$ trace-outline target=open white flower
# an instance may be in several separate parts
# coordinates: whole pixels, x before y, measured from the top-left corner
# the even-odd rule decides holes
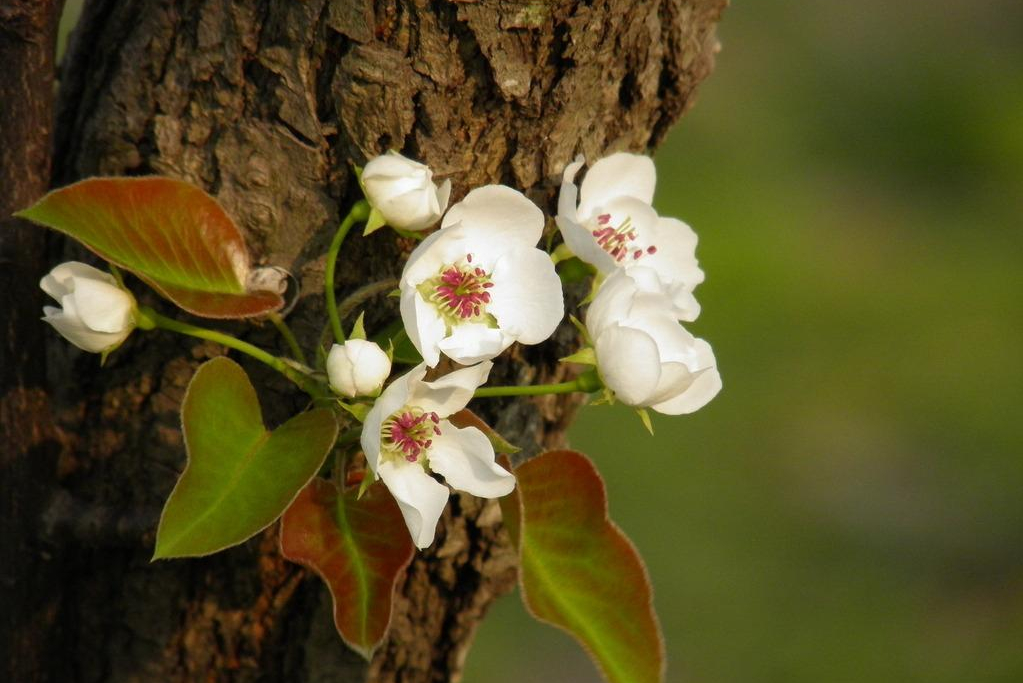
[[[707,404],[723,387],[712,349],[706,341],[694,337],[679,324],[678,319],[688,311],[677,306],[669,289],[657,289],[658,280],[655,272],[642,266],[615,272],[603,283],[586,314],[586,328],[594,342],[598,371],[606,386],[625,404],[638,407],[649,407],[661,413],[674,415],[691,413]]]
[[[121,344],[136,326],[135,301],[131,294],[118,286],[113,276],[83,263],[73,261],[58,265],[40,281],[40,287],[49,295],[59,302],[61,307],[44,306],[44,321],[53,326],[60,334],[77,347],[88,352],[98,353],[110,350]]]
[[[391,371],[391,361],[387,354],[375,342],[359,339],[349,339],[343,344],[333,344],[327,358],[326,368],[330,386],[339,393],[350,398],[358,396],[374,396],[378,395]]]
[[[388,225],[399,229],[416,231],[428,228],[440,218],[447,206],[451,185],[448,179],[438,186],[432,180],[432,172],[428,166],[414,161],[393,151],[376,157],[368,162],[362,171],[361,180],[367,199],[372,207],[379,212]]]
[[[483,498],[496,498],[510,493],[515,485],[514,476],[495,463],[495,452],[487,437],[475,427],[458,428],[445,418],[466,406],[477,387],[486,382],[492,363],[486,362],[452,372],[432,382],[423,381],[427,368],[423,363],[388,385],[365,418],[361,441],[369,466],[383,481],[397,501],[416,546],[423,549],[432,543],[437,523],[449,498],[449,489],[431,476],[430,471],[441,474],[449,486]]]
[[[603,274],[609,274],[620,268],[642,265],[654,269],[667,285],[682,285],[690,291],[703,281],[704,275],[698,264],[695,254],[697,236],[688,225],[677,219],[660,217],[651,205],[656,182],[656,170],[650,157],[626,153],[617,153],[601,159],[591,166],[578,189],[573,181],[583,163],[582,156],[565,168],[559,198],[557,224],[569,249],[582,260],[594,266]]]
[[[446,213],[440,230],[427,237],[411,254],[400,280],[402,319],[410,339],[430,367],[436,366],[441,352],[460,364],[469,364],[495,357],[514,342],[534,345],[550,337],[565,313],[560,279],[548,254],[535,247],[545,226],[542,212],[521,193],[505,186],[491,185],[475,189]]]

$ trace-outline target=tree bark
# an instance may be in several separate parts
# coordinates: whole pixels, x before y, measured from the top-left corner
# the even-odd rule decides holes
[[[31,203],[46,191],[50,176],[50,142],[53,114],[54,46],[62,2],[58,0],[16,0],[0,3],[0,109],[0,357],[0,559],[0,680],[42,680],[49,662],[58,657],[58,644],[52,636],[58,627],[56,616],[62,596],[63,567],[54,561],[50,549],[39,540],[38,526],[63,444],[51,418],[51,404],[45,388],[45,359],[41,353],[45,333],[38,321],[42,299],[37,283],[45,268],[45,233],[9,217],[12,212]]]
[[[563,166],[580,152],[592,160],[613,150],[651,150],[690,103],[696,86],[710,71],[715,50],[714,26],[726,0],[306,0],[274,3],[252,0],[91,0],[77,30],[63,72],[58,113],[56,185],[96,174],[165,174],[193,181],[215,194],[244,230],[259,261],[290,269],[304,292],[289,319],[305,346],[315,345],[325,320],[320,296],[326,247],[339,218],[360,194],[350,166],[391,148],[423,161],[454,183],[454,200],[476,186],[500,181],[522,190],[550,213]],[[156,334],[135,334],[100,370],[96,360],[47,335],[47,365],[40,364],[42,326],[30,320],[16,329],[21,350],[56,409],[44,456],[14,474],[37,488],[32,507],[13,511],[32,535],[14,580],[34,594],[20,620],[50,625],[48,648],[63,655],[47,662],[41,649],[8,680],[101,681],[456,681],[474,631],[491,601],[514,584],[515,558],[503,532],[496,503],[454,496],[431,549],[418,554],[400,585],[390,635],[369,664],[343,647],[332,627],[329,599],[316,578],[278,558],[274,528],[242,546],[208,558],[149,564],[158,514],[184,462],[177,410],[196,363],[225,350]],[[501,432],[525,448],[524,457],[560,443],[573,406],[566,398],[536,399],[476,406]],[[345,242],[337,284],[342,293],[396,275],[412,244],[385,230]],[[574,332],[567,325],[549,343],[513,350],[491,376],[498,383],[562,380],[556,359],[572,351]],[[301,399],[266,370],[248,365],[271,425],[302,408]],[[382,298],[369,307],[367,325],[375,328],[398,315],[392,300]],[[279,347],[272,327],[236,325],[252,341]],[[44,550],[51,555],[39,586],[26,579]],[[83,255],[70,244],[51,257]],[[143,300],[169,310],[134,282]]]

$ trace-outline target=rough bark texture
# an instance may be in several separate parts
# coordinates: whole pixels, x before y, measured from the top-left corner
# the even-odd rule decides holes
[[[52,129],[54,50],[57,23],[62,3],[58,0],[17,0],[0,3],[0,144],[0,377],[0,636],[0,680],[32,680],[42,678],[46,663],[59,652],[53,635],[61,597],[62,568],[53,561],[48,548],[39,542],[36,520],[40,519],[46,495],[53,489],[55,463],[62,443],[51,419],[50,401],[45,388],[45,364],[39,352],[45,335],[38,322],[42,298],[37,283],[45,264],[45,234],[8,216],[45,193],[50,177],[50,136]]]
[[[58,123],[57,184],[94,174],[166,174],[196,182],[214,193],[243,227],[259,260],[290,269],[300,280],[304,294],[289,319],[306,345],[314,344],[324,323],[320,297],[324,251],[342,212],[359,194],[350,166],[390,148],[423,160],[454,183],[456,199],[475,186],[499,181],[520,188],[549,211],[563,165],[580,152],[592,158],[613,150],[652,149],[689,104],[696,84],[709,73],[716,46],[713,29],[725,0],[478,0],[309,0],[269,3],[252,0],[92,0],[76,33],[63,74]],[[343,647],[331,627],[328,598],[315,579],[277,557],[273,530],[240,547],[206,559],[148,564],[159,511],[184,462],[177,409],[196,362],[224,350],[159,335],[137,334],[99,370],[97,360],[49,337],[47,380],[59,423],[30,474],[47,486],[21,520],[34,539],[27,567],[49,552],[52,582],[38,613],[59,626],[48,634],[53,648],[63,653],[45,671],[8,680],[111,681],[445,681],[457,678],[475,627],[491,601],[513,585],[515,560],[501,529],[496,503],[454,496],[433,548],[418,555],[400,586],[390,637],[368,665]],[[533,453],[559,443],[572,408],[563,398],[478,406],[501,431]],[[381,230],[368,239],[349,238],[337,284],[343,292],[396,274],[411,245]],[[568,326],[545,346],[516,349],[491,377],[500,382],[535,382],[560,380],[556,360],[574,345]],[[272,424],[302,406],[299,398],[266,370],[249,366]],[[390,300],[378,300],[366,322],[377,326],[397,314]],[[270,346],[279,344],[269,328],[238,326],[249,338]],[[23,352],[38,359],[40,344],[22,342]],[[65,245],[50,257],[82,254]],[[37,325],[20,340],[41,336]]]

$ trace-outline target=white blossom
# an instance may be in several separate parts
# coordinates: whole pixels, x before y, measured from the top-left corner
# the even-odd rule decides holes
[[[391,360],[377,343],[361,339],[349,339],[343,344],[333,344],[327,358],[326,367],[330,386],[337,392],[350,398],[358,396],[375,396],[379,394],[391,370]]]
[[[650,157],[626,153],[615,153],[596,162],[590,167],[578,189],[573,181],[583,163],[582,156],[565,168],[559,198],[557,223],[567,246],[574,254],[606,275],[618,269],[642,265],[656,271],[664,283],[683,287],[690,291],[703,281],[704,275],[698,264],[695,254],[697,236],[688,225],[674,218],[660,217],[651,205],[656,182],[656,170]]]
[[[521,193],[505,186],[491,185],[475,189],[445,214],[441,229],[428,236],[411,254],[400,280],[401,314],[408,336],[429,366],[436,366],[441,352],[460,364],[470,364],[495,357],[514,342],[534,345],[550,337],[565,313],[560,279],[548,254],[535,247],[545,226],[542,212]]]
[[[111,350],[123,342],[137,325],[135,301],[130,293],[119,287],[114,277],[89,265],[73,261],[58,265],[40,281],[40,287],[50,296],[60,303],[60,307],[44,306],[44,321],[51,325],[70,342],[82,350],[97,353]]]
[[[586,314],[586,328],[594,343],[598,371],[604,383],[622,403],[638,407],[649,407],[661,413],[674,415],[691,413],[707,404],[723,387],[712,349],[706,341],[694,337],[679,324],[679,318],[691,315],[685,307],[677,304],[670,289],[660,286],[657,274],[651,269],[638,266],[613,273],[601,286]]]
[[[393,151],[376,157],[368,162],[362,171],[361,180],[367,199],[372,207],[379,212],[388,225],[399,229],[416,231],[428,228],[440,218],[447,206],[451,185],[448,179],[438,186],[432,180],[432,172],[427,165],[413,161]]]
[[[361,442],[369,466],[388,488],[398,503],[416,547],[425,548],[433,542],[436,526],[449,497],[449,486],[485,498],[496,498],[510,493],[514,487],[514,477],[495,462],[495,452],[488,438],[476,427],[457,428],[445,418],[465,407],[476,389],[486,380],[493,363],[486,362],[452,372],[432,382],[423,381],[427,369],[424,363],[392,382],[379,397],[365,419]],[[436,480],[429,472],[442,475],[448,487]]]

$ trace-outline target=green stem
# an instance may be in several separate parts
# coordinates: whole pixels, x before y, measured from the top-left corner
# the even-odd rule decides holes
[[[315,398],[325,393],[320,383],[289,364],[283,359],[228,334],[200,327],[163,316],[147,306],[141,306],[138,310],[140,329],[148,330],[159,328],[197,338],[215,342],[243,353],[278,371],[298,386]]]
[[[365,285],[358,289],[341,301],[338,307],[339,317],[343,319],[350,315],[360,306],[367,301],[381,294],[387,294],[398,288],[400,281],[396,278],[390,278]]]
[[[305,356],[294,334],[288,325],[278,313],[271,313],[269,318],[286,342],[290,350],[292,355],[296,360],[304,365],[308,364]]]
[[[530,385],[522,386],[495,386],[478,388],[474,394],[474,398],[484,398],[514,396],[531,396],[574,393],[579,392],[591,393],[600,389],[604,386],[596,372],[591,370],[571,381],[553,384]]]
[[[365,199],[357,201],[342,222],[334,236],[327,253],[325,269],[325,291],[327,312],[335,339],[340,344],[345,342],[345,335],[341,325],[336,303],[335,286],[335,276],[336,262],[342,243],[352,226],[357,222],[365,222],[368,218],[371,208]]]
[[[349,316],[360,306],[371,299],[382,294],[388,294],[398,287],[400,281],[396,278],[390,278],[362,286],[338,303],[337,308],[339,320],[343,321]],[[329,322],[322,329],[319,336],[320,347],[324,346],[327,341],[327,337],[330,326]]]

